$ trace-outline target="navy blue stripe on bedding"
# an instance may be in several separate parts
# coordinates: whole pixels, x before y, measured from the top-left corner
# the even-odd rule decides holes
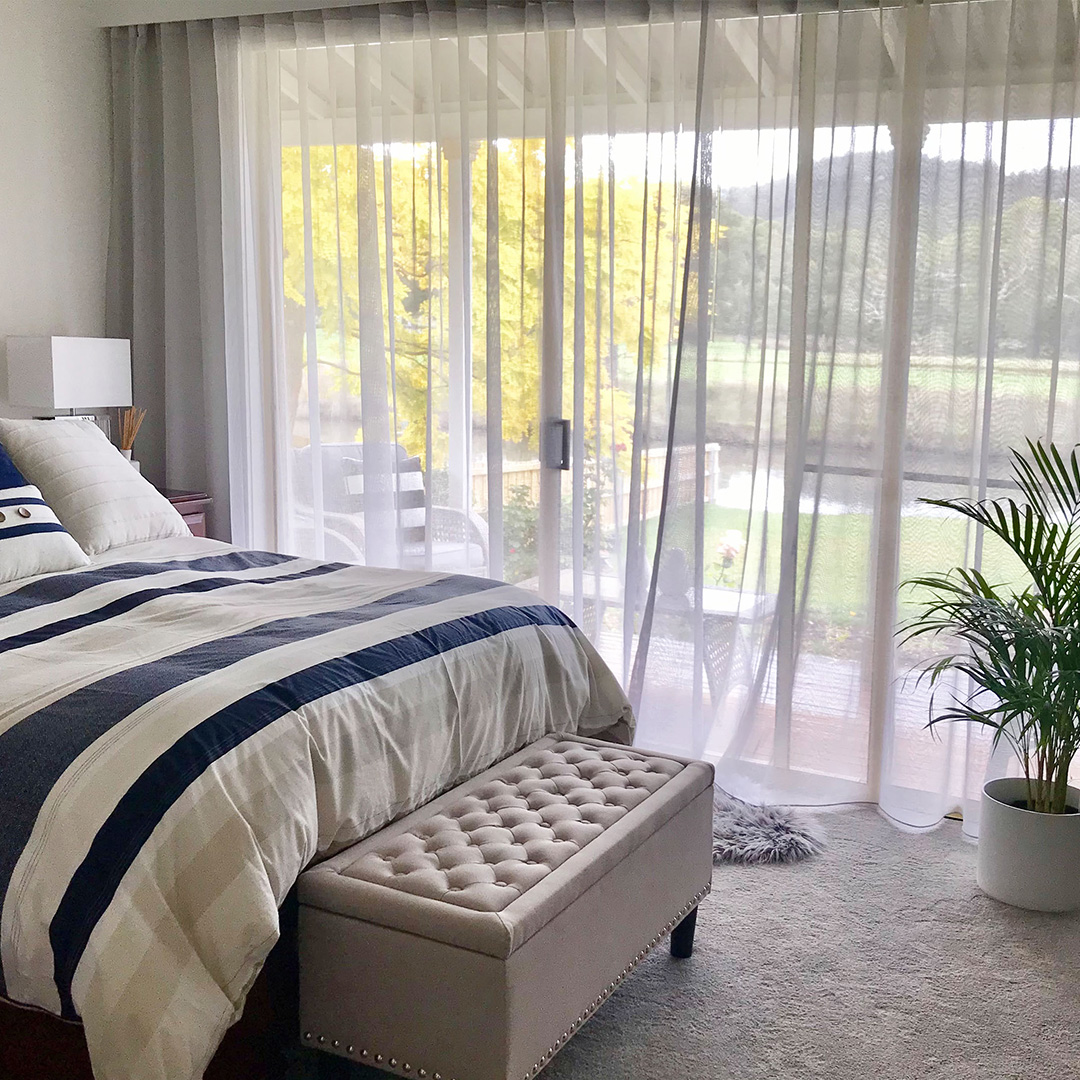
[[[0,736],[0,837],[0,908],[22,849],[27,843],[41,805],[70,763],[106,732],[138,708],[175,687],[275,647],[386,616],[398,610],[424,606],[469,593],[495,588],[502,583],[455,574],[345,609],[291,617],[265,623],[229,637],[203,642],[174,654],[111,675],[80,688],[28,716]],[[0,995],[4,993],[5,979],[0,969]]]
[[[37,505],[46,506],[48,505],[43,498],[5,498],[0,500],[0,508],[11,506],[32,505]]]
[[[205,672],[221,668],[222,643],[231,639],[217,639],[197,647],[205,652],[203,671],[185,665],[189,650],[134,669],[122,671],[78,690],[28,716],[0,735],[0,885],[0,910],[17,861],[31,833],[40,806],[71,761],[88,746],[136,708],[171,687]],[[268,585],[322,575],[341,568],[345,564],[317,564],[302,571],[266,579],[201,579],[168,589],[152,590],[157,595],[187,591],[185,585],[213,583],[217,585],[250,584]],[[35,631],[0,641],[0,653],[31,642],[27,639],[59,636],[57,630],[73,620],[63,620]],[[143,698],[137,693],[139,674],[150,672]],[[94,617],[111,608],[109,618],[121,613],[111,604],[88,614]],[[255,652],[280,643],[262,636]],[[0,998],[6,993],[6,981],[0,965]],[[131,595],[145,598],[148,589]]]
[[[88,853],[72,877],[50,925],[50,940],[54,954],[54,976],[65,1018],[78,1019],[70,991],[74,974],[93,928],[109,906],[124,875],[169,808],[198,777],[217,760],[283,716],[328,695],[517,628],[532,626],[572,626],[571,620],[559,610],[545,605],[495,608],[442,623],[310,667],[265,686],[228,705],[186,733],[139,776],[98,831]]]
[[[99,585],[185,569],[198,573],[207,572],[231,572],[270,567],[297,560],[295,556],[274,553],[237,551],[221,555],[205,556],[189,560],[174,560],[150,563],[139,562],[119,563],[76,572],[50,575],[31,582],[0,597],[0,618],[28,609],[72,598],[82,592]]]
[[[27,535],[65,531],[62,525],[57,522],[33,522],[10,527],[0,524],[0,541]]]
[[[263,586],[321,576],[345,568],[345,564],[326,563],[315,565],[294,573],[267,578],[202,578],[172,586],[141,590],[116,599],[96,609],[40,626],[0,640],[0,654],[16,649],[44,642],[74,631],[105,622],[120,615],[126,614],[154,600],[167,596],[204,594],[240,585],[252,585]]]

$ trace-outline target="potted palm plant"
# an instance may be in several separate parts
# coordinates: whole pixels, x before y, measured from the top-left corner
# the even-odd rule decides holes
[[[1025,574],[1013,587],[992,583],[977,570],[961,568],[914,578],[904,584],[922,589],[918,612],[900,630],[906,640],[927,636],[948,641],[948,652],[922,665],[932,687],[930,727],[947,722],[968,722],[991,729],[995,747],[1004,740],[1014,751],[1024,774],[990,781],[983,788],[977,868],[978,886],[990,896],[1015,906],[1039,910],[1080,909],[1080,790],[1069,785],[1069,770],[1080,747],[1080,464],[1075,447],[1066,460],[1054,445],[1028,442],[1026,452],[1012,451],[1013,476],[1020,496],[981,501],[966,499],[924,499],[920,501],[962,514],[996,537],[1018,558]]]

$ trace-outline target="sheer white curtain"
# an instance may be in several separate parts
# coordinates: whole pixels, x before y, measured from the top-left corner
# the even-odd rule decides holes
[[[304,554],[505,577],[567,608],[623,679],[639,707],[639,742],[716,759],[722,783],[739,793],[799,801],[873,800],[907,823],[924,825],[976,797],[990,754],[978,736],[958,730],[937,741],[923,730],[927,700],[905,673],[917,657],[897,652],[894,630],[910,599],[897,588],[905,576],[964,562],[1004,577],[1011,569],[983,537],[920,506],[920,495],[995,494],[1004,482],[1007,448],[1032,435],[1074,441],[1080,385],[1080,267],[1073,202],[1077,32],[1072,5],[1025,0],[740,10],[717,3],[524,2],[500,4],[408,3],[215,23],[221,127],[234,536]]]
[[[905,823],[927,824],[959,806],[973,829],[977,795],[989,763],[988,741],[960,728],[935,741],[925,730],[927,691],[907,674],[918,655],[897,649],[894,633],[912,598],[897,586],[928,566],[976,565],[997,581],[1017,572],[983,536],[918,504],[919,496],[995,495],[1007,484],[1007,448],[1039,435],[1075,442],[1079,340],[1074,286],[1080,266],[1071,214],[1077,35],[1074,13],[1032,0],[832,10],[748,21],[751,45],[739,54],[756,59],[759,116],[749,145],[728,102],[706,100],[699,127],[701,204],[687,269],[691,283],[671,427],[672,443],[695,451],[667,492],[650,649],[638,656],[646,737],[672,741],[719,760],[720,781],[739,791],[800,800],[872,799]],[[693,643],[694,665],[676,710],[669,655],[656,647],[663,633],[679,639],[670,611],[681,606],[682,641]],[[721,492],[710,493],[705,442],[721,443]],[[750,186],[731,163],[739,146],[760,171]],[[732,273],[747,278],[748,300],[731,308]],[[741,617],[728,619],[729,591],[737,593]],[[715,41],[738,23],[718,20]]]
[[[217,24],[227,193],[235,390],[250,452],[244,524],[252,539],[326,557],[486,573],[561,595],[587,621],[585,571],[619,604],[628,561],[638,592],[644,591],[644,521],[657,513],[682,260],[693,157],[700,17],[696,2],[636,9],[633,20],[619,5],[555,2],[499,5],[403,4]],[[645,451],[653,450],[649,507],[633,494]],[[627,558],[628,518],[638,519]]]

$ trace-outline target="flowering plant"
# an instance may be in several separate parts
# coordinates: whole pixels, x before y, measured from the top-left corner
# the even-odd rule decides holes
[[[734,583],[728,580],[734,577],[733,570],[736,562],[745,549],[746,543],[743,534],[738,530],[727,530],[724,534],[716,549],[716,559],[711,568],[712,577],[717,585],[724,585]]]

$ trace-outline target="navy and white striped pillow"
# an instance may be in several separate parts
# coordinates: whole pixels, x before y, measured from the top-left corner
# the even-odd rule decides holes
[[[36,487],[28,483],[16,467],[4,448],[0,444],[0,583],[51,572],[63,571],[87,565],[90,561],[72,537],[63,527]]]

